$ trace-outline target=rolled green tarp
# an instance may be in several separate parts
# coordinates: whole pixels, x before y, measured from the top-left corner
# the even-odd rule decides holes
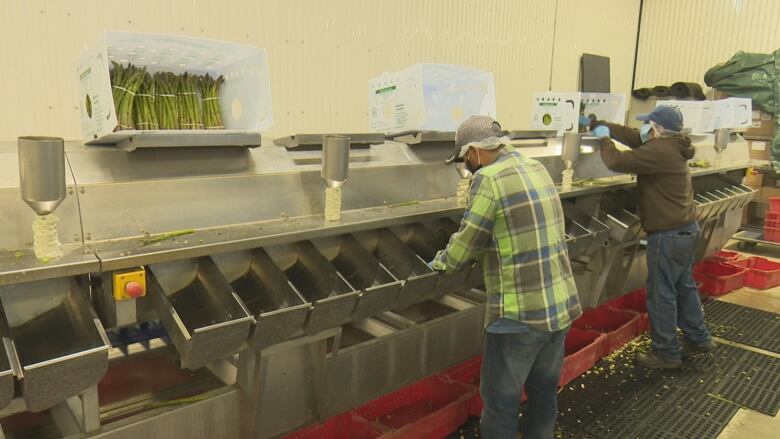
[[[753,105],[773,115],[775,126],[775,133],[772,141],[771,154],[772,161],[775,171],[780,171],[780,49],[768,54],[750,53],[739,51],[727,61],[711,68],[705,73],[704,80],[707,85],[737,97],[752,98]]]
[[[632,91],[632,96],[638,99],[643,100],[647,100],[651,95],[652,97],[652,91],[648,88],[640,88]]]
[[[696,83],[684,82],[675,82],[670,88],[670,93],[677,98],[682,99],[687,99],[704,100],[705,98],[704,94],[700,85]]]
[[[656,86],[651,89],[653,95],[657,97],[668,97],[670,94],[670,88],[666,86]]]

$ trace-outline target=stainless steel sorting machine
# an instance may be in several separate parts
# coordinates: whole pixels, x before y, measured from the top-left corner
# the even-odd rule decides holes
[[[44,263],[35,258],[31,244],[34,213],[21,198],[16,143],[0,144],[0,332],[5,355],[0,355],[0,415],[7,430],[34,432],[35,437],[167,437],[171,438],[274,437],[346,410],[471,357],[481,351],[484,307],[478,265],[446,277],[431,271],[426,264],[457,229],[462,211],[456,200],[457,172],[443,163],[453,148],[453,133],[407,133],[392,140],[376,134],[350,134],[349,183],[343,187],[342,220],[332,223],[323,219],[322,136],[294,135],[254,149],[233,147],[152,148],[145,145],[130,152],[66,142],[66,195],[57,211],[64,256]],[[582,303],[590,307],[644,284],[644,248],[631,176],[611,174],[601,162],[596,139],[584,137],[576,162],[563,163],[561,139],[552,132],[510,132],[522,152],[541,161],[558,182],[565,167],[574,167],[574,186],[560,192],[566,215],[567,239]],[[749,161],[746,141],[732,132],[721,168],[691,168],[701,233],[698,257],[718,249],[740,225],[742,209],[755,192],[741,183]],[[696,138],[697,160],[713,157],[714,137]]]

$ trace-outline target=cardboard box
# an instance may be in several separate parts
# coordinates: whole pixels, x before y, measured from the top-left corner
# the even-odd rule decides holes
[[[752,111],[752,122],[751,127],[748,128],[745,133],[745,138],[752,139],[757,139],[768,140],[772,139],[775,133],[776,125],[773,115],[757,108]]]
[[[87,50],[79,59],[76,70],[77,75],[82,129],[84,140],[99,143],[110,143],[114,132],[118,129],[117,117],[115,113],[109,71],[112,61],[146,67],[151,74],[160,71],[177,73],[209,74],[213,76],[223,76],[227,79],[222,86],[219,98],[225,130],[219,130],[219,134],[266,130],[272,126],[273,121],[269,74],[265,49],[222,41],[166,34],[127,32],[106,32],[97,44]],[[187,135],[203,131],[213,136],[216,131],[202,130],[187,130]],[[122,136],[142,131],[122,130]],[[157,131],[157,133],[182,133],[175,130]]]
[[[398,133],[408,131],[455,131],[460,124],[472,115],[483,115],[496,118],[496,101],[493,73],[460,66],[441,64],[417,64],[404,70],[393,73],[386,73],[368,81],[369,128],[370,132]]]
[[[535,93],[532,102],[532,116],[531,125],[533,129],[557,130],[559,135],[565,132],[576,132],[579,128],[579,114],[589,115],[594,114],[597,119],[615,123],[624,124],[626,115],[626,97],[622,94],[600,93],[556,92]]]
[[[749,147],[750,159],[759,160],[771,160],[771,141],[763,140],[748,140],[747,142]]]

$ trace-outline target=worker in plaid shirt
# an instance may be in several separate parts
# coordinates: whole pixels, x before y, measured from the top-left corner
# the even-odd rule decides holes
[[[484,405],[481,422],[482,438],[516,438],[522,393],[525,388],[528,400],[521,427],[523,439],[552,438],[557,411],[557,390],[564,353],[564,340],[572,321],[581,315],[581,309],[567,252],[563,211],[556,187],[542,164],[526,157],[512,147],[497,122],[486,116],[471,116],[456,131],[457,151],[447,162],[464,161],[473,176],[469,199],[459,231],[452,236],[448,245],[430,264],[433,269],[450,272],[460,269],[477,260],[482,263],[487,296],[484,348],[480,390]]]

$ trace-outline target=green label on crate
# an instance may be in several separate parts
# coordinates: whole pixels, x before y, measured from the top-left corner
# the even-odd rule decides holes
[[[382,94],[394,91],[396,90],[396,86],[389,86],[391,87],[387,87],[376,90],[375,94]]]
[[[86,77],[91,73],[91,67],[88,67],[85,71],[80,74],[80,80],[82,80]]]

